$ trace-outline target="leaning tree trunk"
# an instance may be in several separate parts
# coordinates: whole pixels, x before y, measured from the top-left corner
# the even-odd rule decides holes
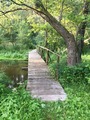
[[[80,62],[81,61],[77,61],[79,60],[78,56],[79,57],[78,53],[77,44],[73,35],[60,23],[47,11],[44,9],[44,11],[45,15],[43,15],[45,16],[41,15],[54,29],[64,38],[67,48],[67,64],[70,65],[74,65]]]

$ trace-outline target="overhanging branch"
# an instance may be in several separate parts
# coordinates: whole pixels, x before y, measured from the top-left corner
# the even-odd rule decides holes
[[[17,9],[13,9],[6,11],[0,11],[3,15],[7,14],[11,12],[14,12],[20,10],[26,10],[27,11],[31,9],[28,9],[24,8],[26,9],[20,8],[15,8]]]
[[[0,11],[3,15],[8,14],[6,13],[14,12],[20,10],[26,10],[26,11],[31,9],[32,10],[37,14],[43,18],[43,19],[47,18],[50,19],[49,16],[44,12],[47,11],[42,4],[43,8],[44,11],[41,11],[30,6],[25,3],[24,3],[20,1],[18,1],[22,3],[18,3],[13,0],[10,1],[12,2],[16,5],[19,6],[28,7],[26,8],[18,8],[11,10],[13,9],[5,11]]]
[[[44,12],[38,10],[28,5],[27,4],[20,1],[22,3],[18,3],[13,0],[11,0],[13,3],[19,6],[23,6],[27,7],[32,10],[38,14],[38,13],[46,15],[44,13]]]

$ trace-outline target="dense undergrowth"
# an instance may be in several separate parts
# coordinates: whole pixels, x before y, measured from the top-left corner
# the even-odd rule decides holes
[[[11,89],[8,87],[9,81],[8,82],[9,78],[5,75],[5,73],[0,72],[0,120],[90,120],[90,78],[90,65],[88,62],[90,59],[83,61],[83,63],[79,65],[72,67],[66,67],[65,64],[64,57],[63,57],[60,63],[59,70],[59,80],[65,90],[65,91],[67,94],[67,98],[65,101],[49,102],[43,102],[37,99],[33,99],[30,95],[25,89],[26,83],[23,84],[16,88]],[[49,65],[52,72],[53,73],[55,73],[55,65],[56,65],[53,55],[53,63],[52,61]]]

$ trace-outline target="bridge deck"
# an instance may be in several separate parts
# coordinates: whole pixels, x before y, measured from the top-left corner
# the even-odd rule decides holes
[[[32,50],[29,54],[28,61],[28,77],[27,90],[29,90],[33,98],[38,98],[44,101],[55,101],[60,100],[62,101],[66,99],[66,94],[63,89],[59,82],[54,80],[52,76],[50,74],[48,67],[44,61],[41,57],[37,52],[36,50]]]

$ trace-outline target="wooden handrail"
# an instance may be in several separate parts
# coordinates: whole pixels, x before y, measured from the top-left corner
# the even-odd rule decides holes
[[[40,52],[40,48],[47,51],[46,58],[46,60],[45,60],[48,65],[49,59],[49,52],[57,56],[57,63],[56,70],[56,74],[55,75],[57,80],[59,77],[59,65],[60,55],[56,53],[45,47],[37,45],[39,46],[37,46],[39,49]],[[42,55],[41,54],[41,56],[42,56]]]
[[[56,53],[45,47],[41,46],[38,45],[38,47],[50,52],[53,54],[54,54],[59,57],[60,57],[60,55]]]

